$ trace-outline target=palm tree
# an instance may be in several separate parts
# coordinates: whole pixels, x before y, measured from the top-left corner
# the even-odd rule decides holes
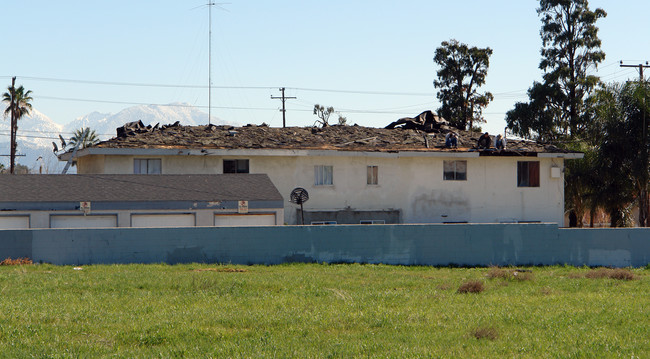
[[[32,108],[31,102],[33,99],[31,96],[32,91],[30,90],[26,91],[22,85],[16,88],[15,85],[15,76],[12,79],[12,85],[8,88],[8,92],[3,93],[3,99],[2,101],[8,104],[4,112],[5,118],[10,115],[11,117],[11,142],[10,165],[10,173],[13,174],[15,166],[15,156],[17,144],[16,139],[17,130],[18,128],[17,123],[24,115],[28,115]]]
[[[74,135],[70,138],[69,145],[74,146],[79,142],[79,150],[96,144],[101,141],[100,140],[97,135],[95,131],[87,127],[85,128],[81,128],[75,130]]]

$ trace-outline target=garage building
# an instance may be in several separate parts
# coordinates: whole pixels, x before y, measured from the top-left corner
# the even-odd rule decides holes
[[[283,224],[284,212],[283,198],[266,174],[170,175],[136,175],[78,174],[74,175],[0,175],[0,229],[41,228],[95,228],[118,227],[183,227],[206,226],[262,226]]]

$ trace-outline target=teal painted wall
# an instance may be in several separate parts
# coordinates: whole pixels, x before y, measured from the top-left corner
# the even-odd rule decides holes
[[[70,229],[0,230],[0,258],[30,257],[35,261],[64,265],[115,263],[197,262],[247,264],[275,264],[287,262],[349,262],[412,265],[464,265],[468,266],[511,265],[542,265],[561,264],[598,266],[637,267],[650,264],[650,229],[641,228],[621,229],[560,229],[554,224],[463,224],[451,225],[428,224],[424,225],[353,225],[317,226],[150,228]]]

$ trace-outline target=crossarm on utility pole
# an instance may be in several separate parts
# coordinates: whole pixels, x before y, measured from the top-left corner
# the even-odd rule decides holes
[[[283,128],[287,127],[286,126],[286,116],[285,101],[288,99],[296,99],[296,97],[289,97],[285,96],[285,89],[284,87],[279,89],[280,92],[281,90],[281,95],[282,96],[278,97],[271,96],[271,99],[281,99],[282,101],[282,109],[280,110],[283,114]]]

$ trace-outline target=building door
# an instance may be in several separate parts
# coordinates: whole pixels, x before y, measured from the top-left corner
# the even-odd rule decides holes
[[[107,228],[117,227],[117,215],[52,215],[50,217],[50,228]]]
[[[215,214],[214,219],[214,226],[269,226],[276,225],[275,216],[276,215],[272,213],[268,214]]]
[[[30,228],[30,216],[0,216],[0,229],[25,229]]]

